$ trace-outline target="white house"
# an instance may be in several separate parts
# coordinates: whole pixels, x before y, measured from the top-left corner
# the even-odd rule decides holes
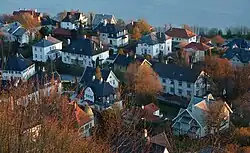
[[[67,12],[67,14],[63,20],[62,20],[60,24],[61,28],[73,30],[74,29],[78,29],[80,25],[80,24],[84,26],[87,25],[87,20],[88,20],[86,16],[82,13],[78,12],[71,11],[73,12]]]
[[[45,38],[43,38],[32,46],[33,58],[34,61],[45,62],[47,62],[48,59],[55,60],[53,59],[57,58],[61,56],[62,45],[62,41],[58,40],[55,38],[51,36],[45,36]]]
[[[224,119],[221,123],[219,130],[224,130],[229,128],[230,122],[230,115],[232,112],[231,108],[227,105],[227,103],[221,100],[220,101],[216,101],[212,95],[208,93],[208,95],[203,98],[204,97],[192,97],[191,101],[186,109],[181,108],[178,114],[173,120],[174,124],[172,126],[174,130],[174,134],[177,135],[184,135],[186,134],[194,138],[200,138],[205,136],[208,134],[213,133],[215,129],[211,129],[211,131],[208,131],[208,129],[206,121],[206,113],[209,113],[209,109],[210,109],[209,105],[215,102],[221,102],[223,105],[222,110]]]
[[[35,74],[35,64],[28,60],[24,58],[20,55],[15,55],[17,56],[11,56],[6,59],[4,59],[5,67],[3,70],[1,67],[2,80],[11,80],[11,78],[15,79],[19,79],[26,80],[28,79]]]
[[[172,41],[178,43],[183,42],[192,43],[190,42],[195,42],[197,41],[197,37],[196,34],[193,33],[193,32],[186,29],[178,28],[170,28],[170,29],[166,31],[166,35],[172,38]]]
[[[168,95],[175,95],[181,97],[190,98],[194,96],[202,96],[206,93],[206,89],[205,72],[201,71],[187,67],[183,67],[173,64],[156,63],[153,66],[154,71],[159,74],[159,78],[163,87],[163,91],[162,92]]]
[[[158,57],[159,53],[161,52],[164,54],[162,55],[167,55],[172,52],[172,39],[164,34],[163,32],[156,32],[158,33],[153,32],[149,34],[144,36],[140,39],[136,48],[136,54],[141,55],[149,55],[152,57]]]
[[[183,48],[183,50],[186,54],[187,58],[188,59],[190,64],[193,63],[199,62],[200,61],[204,61],[205,59],[206,52],[208,52],[214,47],[211,47],[205,44],[206,43],[200,43],[192,42],[188,44]]]
[[[108,22],[106,23],[115,24],[117,23],[117,21],[114,15],[104,14],[95,14],[93,18],[92,25],[93,28],[96,28],[98,26],[105,20]]]
[[[250,63],[250,50],[238,48],[236,48],[230,49],[230,48],[223,54],[222,58],[227,58],[231,63],[233,67],[237,67],[248,66]]]
[[[1,28],[1,32],[2,31],[4,35],[6,40],[8,41],[12,41],[12,42],[17,40],[20,44],[21,46],[25,44],[28,44],[29,42],[29,35],[30,35],[29,31],[22,27],[22,25],[18,22],[15,22],[8,24]]]
[[[74,65],[78,65],[82,67],[94,67],[97,59],[102,63],[105,63],[107,58],[109,57],[109,50],[104,48],[102,44],[98,44],[95,42],[89,39],[83,38],[79,38],[79,39],[72,41],[73,42],[68,41],[68,46],[62,50],[62,62],[66,64]]]
[[[101,70],[101,75],[103,79],[103,81],[108,82],[112,87],[117,88],[119,87],[119,82],[120,82],[116,76],[113,72],[112,70],[102,69]],[[90,81],[92,81],[92,79],[95,79],[96,68],[88,67],[86,67],[84,71],[80,80],[81,85],[82,84],[85,84]]]
[[[100,38],[103,44],[108,45],[110,45],[112,47],[117,47],[124,46],[128,44],[128,34],[127,30],[123,27],[118,25],[108,23],[105,19],[99,26],[94,29],[98,32],[99,32]]]

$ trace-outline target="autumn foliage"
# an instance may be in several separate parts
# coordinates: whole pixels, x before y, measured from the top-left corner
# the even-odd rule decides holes
[[[151,25],[148,24],[147,21],[143,20],[144,19],[139,19],[139,20],[135,22],[135,25],[132,30],[132,37],[134,40],[138,40],[142,37],[140,36],[147,34],[151,32]]]
[[[132,91],[137,94],[144,95],[155,95],[161,91],[162,90],[162,86],[159,80],[158,76],[149,65],[143,64],[145,65],[141,65],[137,62],[136,62],[129,65],[127,71],[125,75],[125,77],[131,90]]]

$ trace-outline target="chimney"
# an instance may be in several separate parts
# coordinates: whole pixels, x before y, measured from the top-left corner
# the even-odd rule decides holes
[[[148,134],[147,129],[144,129],[144,138],[147,138],[148,136]]]
[[[144,105],[142,105],[142,109],[144,109]]]
[[[95,79],[95,75],[92,76],[92,81],[96,80]]]
[[[136,59],[136,53],[134,56],[134,59]]]
[[[88,37],[85,35],[83,35],[84,39],[86,39]]]
[[[127,52],[126,57],[129,57],[129,54]]]
[[[43,66],[42,71],[45,72],[45,67],[44,68]]]
[[[45,36],[45,40],[47,40],[47,38],[49,37]]]
[[[103,81],[103,79],[102,76],[99,83],[101,84]]]
[[[69,38],[67,41],[68,45],[70,45],[71,41]]]

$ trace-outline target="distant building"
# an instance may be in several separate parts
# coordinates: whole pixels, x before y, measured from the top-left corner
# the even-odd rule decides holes
[[[29,14],[35,19],[39,22],[41,21],[41,17],[43,17],[43,13],[37,11],[37,9],[32,10],[34,9],[20,9],[15,11],[14,10],[13,15],[20,15]]]
[[[149,34],[145,36],[144,36],[140,39],[136,48],[136,54],[141,55],[149,55],[153,58],[158,58],[159,53],[162,52],[164,56],[172,52],[172,39],[164,34],[163,32],[156,32],[158,33],[153,32]]]
[[[247,40],[238,38],[239,39],[234,39],[228,42],[227,44],[223,45],[223,46],[228,48],[231,49],[237,48],[250,50],[250,44]]]
[[[153,66],[154,71],[159,75],[159,78],[163,87],[163,88],[162,92],[169,95],[175,95],[181,97],[190,98],[194,96],[203,96],[206,92],[205,73],[202,71],[192,68],[186,67],[182,67],[178,65],[173,64],[155,63]]]
[[[66,17],[61,21],[61,25],[60,23],[61,28],[73,30],[73,29],[77,29],[81,26],[80,25],[86,26],[84,25],[87,25],[87,18],[84,14],[80,12],[76,12],[72,11],[73,12],[67,12]]]
[[[233,67],[237,67],[248,66],[250,63],[250,50],[249,50],[238,48],[229,49],[231,48],[227,49],[225,53],[222,56],[222,58],[224,58],[228,59],[231,63]]]
[[[93,18],[92,25],[93,29],[94,28],[98,27],[102,22],[103,24],[103,21],[105,21],[110,24],[115,24],[117,23],[116,19],[114,15],[104,14],[95,14]]]
[[[100,23],[95,29],[95,31],[99,32],[100,38],[103,44],[109,45],[111,47],[119,47],[124,46],[128,44],[128,34],[127,30],[123,27],[118,25],[107,23],[107,22],[105,19],[104,22]]]
[[[76,40],[72,40],[72,43],[70,39],[68,41],[68,46],[63,49],[62,54],[62,62],[66,64],[74,65],[78,65],[82,67],[95,67],[96,61],[97,60],[102,63],[105,63],[107,58],[109,57],[109,50],[103,47],[103,46],[101,43],[99,44],[89,39],[85,38],[79,38]]]
[[[2,77],[2,80],[8,80],[15,79],[19,80],[19,79],[23,80],[27,80],[28,79],[35,74],[35,64],[28,60],[24,58],[20,55],[16,54],[18,55],[14,55],[10,56],[6,59],[4,59],[4,68],[2,68],[0,69]]]
[[[62,45],[62,41],[58,40],[55,38],[51,36],[45,36],[45,38],[43,38],[33,45],[32,44],[33,60],[36,61],[43,62],[47,62],[48,59],[53,60],[60,57],[61,55]]]
[[[173,120],[174,124],[172,126],[174,130],[174,134],[177,135],[188,135],[193,138],[200,138],[205,136],[208,134],[213,133],[213,130],[209,131],[207,126],[206,119],[207,112],[209,112],[209,105],[215,102],[216,101],[221,102],[223,105],[222,112],[225,117],[223,121],[221,123],[219,130],[224,130],[229,128],[230,122],[230,115],[232,112],[231,108],[227,105],[227,103],[221,100],[215,100],[213,96],[209,94],[205,97],[199,97],[193,96],[187,108],[183,109],[181,108],[178,114]]]

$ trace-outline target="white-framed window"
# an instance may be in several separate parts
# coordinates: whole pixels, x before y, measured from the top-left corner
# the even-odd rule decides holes
[[[182,81],[179,81],[178,84],[180,86],[182,86]]]
[[[37,58],[37,54],[34,54],[35,58]]]
[[[187,83],[187,88],[191,88],[191,84],[189,83]]]

